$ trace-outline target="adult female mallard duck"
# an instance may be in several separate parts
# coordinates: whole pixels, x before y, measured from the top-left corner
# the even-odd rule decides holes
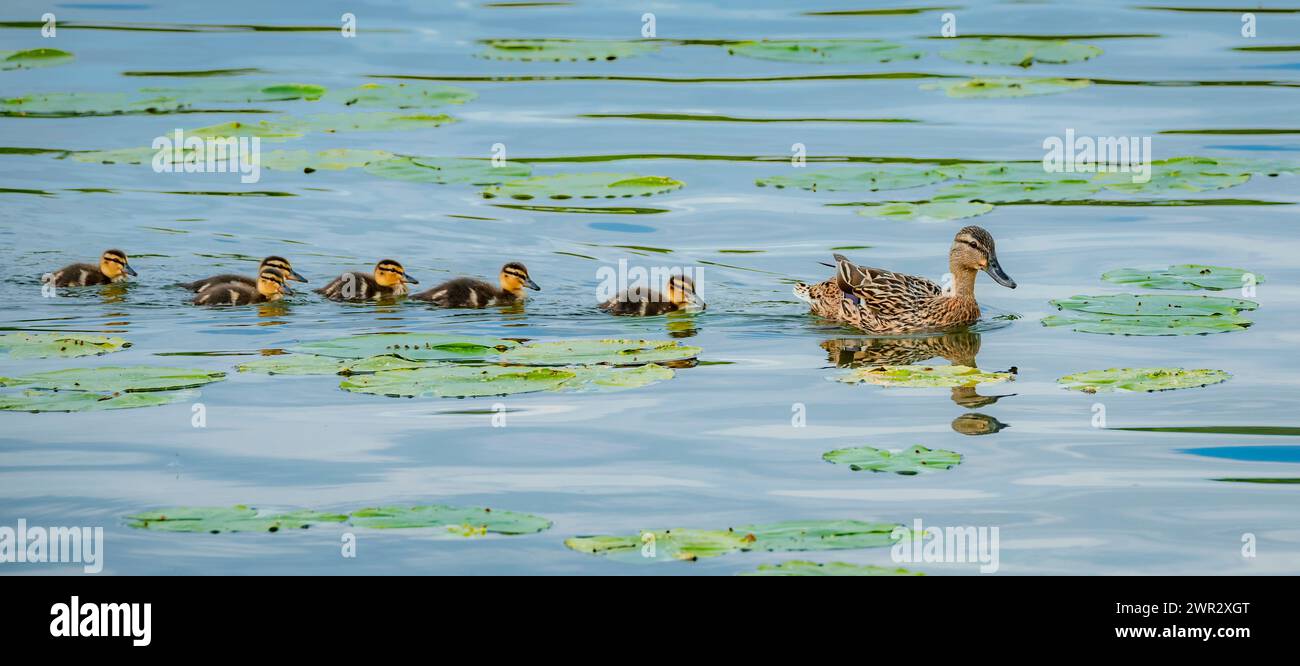
[[[503,265],[498,277],[499,287],[480,280],[469,278],[458,278],[443,283],[421,293],[415,294],[410,298],[431,302],[443,307],[462,308],[475,308],[521,302],[525,297],[524,288],[542,290],[531,278],[526,267],[519,262],[511,262]]]
[[[291,264],[287,259],[277,256],[269,256],[261,261],[258,268],[258,277],[253,277],[234,274],[224,274],[186,283],[181,283],[180,286],[191,291],[201,292],[212,286],[230,283],[242,283],[252,287],[256,286],[262,271],[269,267],[281,270],[285,275],[286,279],[305,283],[309,281],[292,268]]]
[[[625,291],[599,305],[600,309],[615,315],[652,316],[686,309],[693,306],[703,309],[707,307],[696,293],[694,283],[691,278],[675,272],[668,280],[662,295],[653,290]]]
[[[193,301],[194,305],[215,306],[236,306],[272,302],[294,292],[285,284],[289,276],[284,270],[273,267],[265,267],[260,271],[258,279],[252,284],[241,281],[234,281],[211,285],[199,292]]]
[[[972,323],[979,319],[980,311],[974,295],[974,287],[977,271],[984,271],[999,284],[1014,289],[1017,285],[1002,269],[997,259],[994,240],[986,230],[976,226],[968,226],[957,232],[949,254],[949,268],[954,280],[948,291],[926,278],[856,265],[840,254],[835,254],[837,273],[834,278],[815,285],[797,283],[793,290],[796,296],[810,303],[814,314],[872,333],[893,333],[944,328]]]
[[[75,263],[43,276],[43,282],[58,287],[100,285],[123,281],[128,276],[137,276],[136,271],[129,265],[127,255],[119,249],[109,249],[102,254],[97,266],[89,263]]]
[[[386,259],[378,262],[371,275],[361,272],[348,272],[341,275],[322,288],[314,290],[329,299],[339,301],[358,301],[375,300],[403,296],[408,293],[407,284],[419,284],[418,280],[407,275],[401,264],[393,260]]]

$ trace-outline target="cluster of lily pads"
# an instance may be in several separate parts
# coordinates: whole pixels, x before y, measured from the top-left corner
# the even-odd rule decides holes
[[[551,521],[536,515],[486,508],[437,505],[372,507],[341,513],[306,510],[278,513],[264,513],[250,506],[238,505],[231,507],[176,507],[136,513],[126,516],[128,527],[165,532],[218,533],[249,532],[275,532],[334,524],[346,524],[352,527],[376,529],[397,529],[430,528],[443,530],[450,536],[474,537],[488,534],[517,535],[537,533],[551,528]]]

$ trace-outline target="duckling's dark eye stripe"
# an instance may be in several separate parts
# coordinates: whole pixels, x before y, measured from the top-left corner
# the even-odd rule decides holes
[[[105,255],[104,259],[110,262],[125,266],[126,262],[122,259],[116,256],[112,255]]]
[[[509,275],[523,279],[527,279],[528,276],[525,274],[512,269],[511,270],[504,271]]]

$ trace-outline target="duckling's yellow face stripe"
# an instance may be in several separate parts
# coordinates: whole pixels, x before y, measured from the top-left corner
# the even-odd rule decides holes
[[[126,255],[118,251],[107,251],[101,256],[100,265],[100,270],[106,275],[112,278],[118,277],[125,273],[131,275],[135,275],[134,270],[129,266]]]

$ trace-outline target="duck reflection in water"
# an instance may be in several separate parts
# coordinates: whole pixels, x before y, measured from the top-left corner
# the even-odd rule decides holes
[[[977,368],[976,356],[980,348],[980,333],[972,331],[959,331],[925,336],[827,339],[820,344],[828,353],[829,361],[840,368],[854,368],[916,364],[935,358],[943,358],[951,364]],[[984,396],[978,393],[974,385],[951,388],[951,398],[955,404],[968,408],[977,408],[995,403],[1001,398],[1016,394]],[[1009,372],[1016,372],[1012,367]]]

